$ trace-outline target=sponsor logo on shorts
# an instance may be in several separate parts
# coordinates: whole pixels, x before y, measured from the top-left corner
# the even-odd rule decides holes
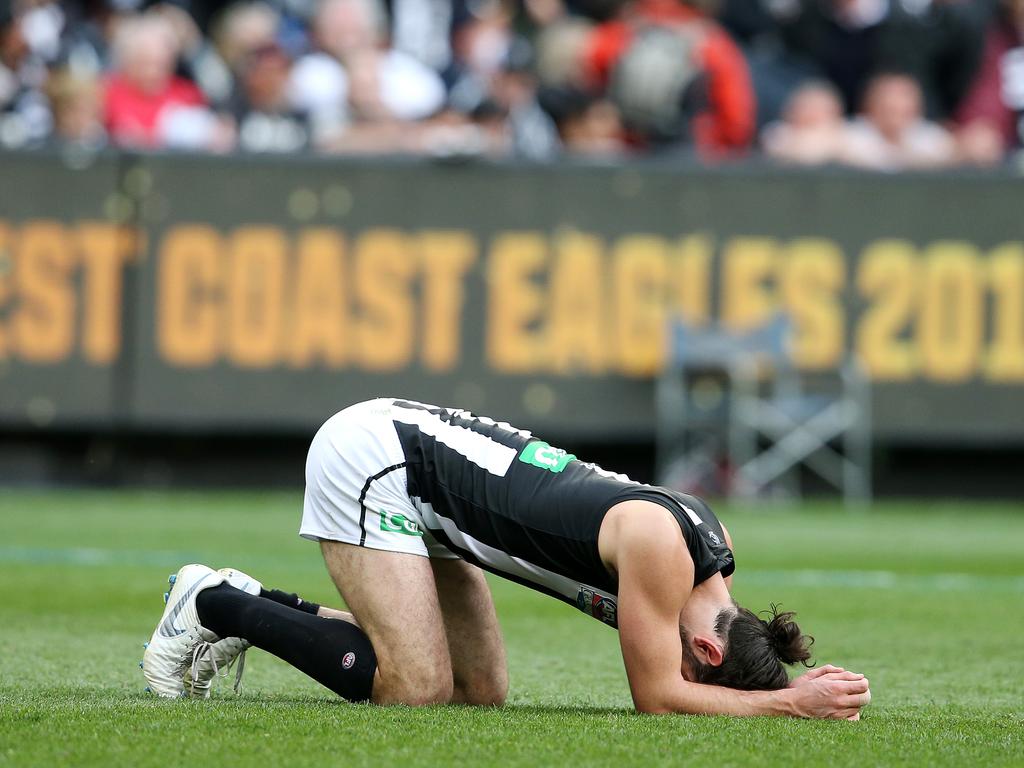
[[[384,532],[423,537],[424,534],[417,523],[400,514],[380,510],[380,530]]]
[[[553,447],[544,441],[533,441],[527,445],[519,455],[520,461],[554,473],[561,473],[570,462],[577,458],[573,455],[568,453],[561,449]]]
[[[617,605],[614,598],[602,595],[587,587],[581,585],[578,592],[576,602],[580,610],[617,629]]]
[[[720,546],[722,543],[721,539],[712,531],[707,532],[709,538],[715,546]]]
[[[348,652],[343,656],[342,663],[342,667],[347,670],[352,668],[355,662],[356,658],[355,654],[352,652]]]

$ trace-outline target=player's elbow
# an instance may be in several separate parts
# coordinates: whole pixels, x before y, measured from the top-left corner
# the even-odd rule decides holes
[[[671,714],[675,711],[669,707],[655,702],[645,702],[641,703],[636,703],[635,708],[638,713],[654,715],[662,715]]]
[[[665,686],[658,686],[648,691],[640,692],[634,692],[633,699],[635,708],[639,713],[660,715],[671,714],[697,715],[710,713],[707,702],[698,695],[686,690],[682,691]]]
[[[637,712],[645,714],[654,714],[659,715],[666,714],[670,714],[674,712],[674,708],[670,706],[665,697],[660,695],[656,692],[640,694],[634,693],[633,698],[635,708]]]

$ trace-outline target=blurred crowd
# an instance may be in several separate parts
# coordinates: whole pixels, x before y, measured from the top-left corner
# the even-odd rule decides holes
[[[207,0],[0,0],[0,148],[75,145],[199,151],[370,153],[505,157],[542,161],[561,156],[600,158],[690,155],[709,161],[765,155],[778,162],[803,165],[841,164],[882,170],[999,164],[1012,159],[1024,144],[1024,0]]]

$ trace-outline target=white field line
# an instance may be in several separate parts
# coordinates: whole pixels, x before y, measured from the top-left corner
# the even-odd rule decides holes
[[[922,573],[906,573],[884,570],[762,569],[738,569],[735,580],[757,586],[777,586],[815,588],[892,589],[940,592],[996,591],[1024,594],[1024,575],[986,575],[944,572]],[[95,566],[160,566],[174,570],[186,563],[209,559],[211,553],[181,551],[108,549],[84,547],[64,548],[41,548],[0,546],[0,564]],[[244,558],[246,567],[286,565],[293,568],[297,565],[296,557],[259,556]],[[322,568],[319,556],[311,550],[307,565],[312,569]]]

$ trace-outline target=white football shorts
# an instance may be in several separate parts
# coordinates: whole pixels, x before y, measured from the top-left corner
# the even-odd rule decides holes
[[[319,430],[311,443],[306,462],[306,484],[300,536],[315,541],[337,541],[379,550],[405,553],[440,559],[460,559],[432,536],[407,492],[406,459],[391,418],[391,399],[378,399],[350,406],[330,418]]]

